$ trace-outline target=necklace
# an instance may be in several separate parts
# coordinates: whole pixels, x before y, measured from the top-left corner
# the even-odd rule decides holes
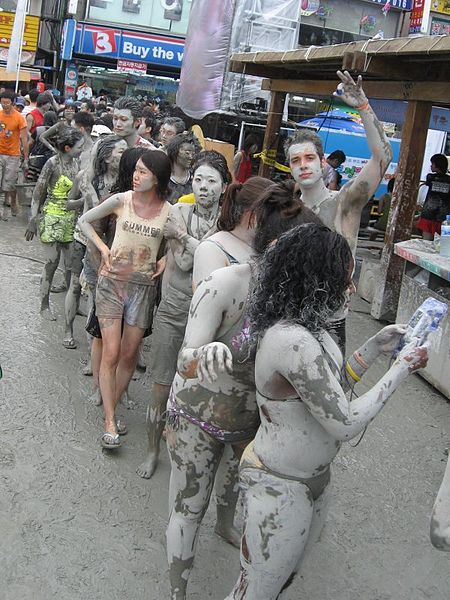
[[[244,244],[248,247],[253,249],[252,244],[244,240],[231,231],[227,232],[229,233],[235,238]]]

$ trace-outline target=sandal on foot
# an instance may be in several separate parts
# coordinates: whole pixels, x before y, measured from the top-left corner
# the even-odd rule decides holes
[[[114,449],[119,448],[121,444],[120,439],[118,434],[113,434],[109,432],[106,432],[102,435],[101,440],[101,444],[103,448],[110,449]]]
[[[60,284],[58,285],[52,285],[50,290],[52,294],[53,293],[61,293],[67,291],[67,286],[64,284]]]
[[[62,341],[63,346],[67,349],[76,349],[77,347],[77,345],[73,337],[69,338],[67,338]]]
[[[116,426],[119,437],[120,436],[126,435],[128,432],[127,426],[124,420],[120,418],[116,419]]]

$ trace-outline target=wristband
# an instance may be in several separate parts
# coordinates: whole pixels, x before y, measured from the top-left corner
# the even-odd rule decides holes
[[[355,382],[359,382],[361,378],[354,372],[350,365],[348,361],[347,360],[345,367],[347,372],[350,376]]]
[[[358,351],[355,351],[353,355],[353,356],[358,364],[364,369],[366,370],[370,367],[369,366]]]
[[[369,107],[370,106],[368,101],[367,100],[364,104],[358,107],[357,108],[358,111],[360,111],[368,109]]]

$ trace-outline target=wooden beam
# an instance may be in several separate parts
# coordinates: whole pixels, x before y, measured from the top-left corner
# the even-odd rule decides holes
[[[342,62],[342,68],[363,75],[369,75],[383,80],[418,81],[448,81],[448,61],[440,63],[432,61],[425,63],[415,62],[411,60],[399,58],[393,61],[391,57],[386,57],[370,55],[366,52],[357,51],[359,52],[348,52],[344,54]]]
[[[280,134],[280,130],[286,94],[282,92],[272,92],[271,97],[267,123],[265,131],[263,146],[263,151],[266,151],[270,158],[276,158]],[[260,176],[269,178],[272,167],[261,159],[259,170],[259,174]]]
[[[370,98],[410,101],[421,101],[447,105],[450,104],[450,82],[442,82],[435,85],[430,82],[410,82],[406,81],[400,82],[363,80],[364,93]],[[264,79],[261,86],[263,90],[318,96],[329,96],[335,91],[338,81],[337,77],[332,80]]]
[[[404,259],[394,254],[394,243],[410,239],[414,215],[422,165],[432,105],[427,102],[419,102],[413,101],[408,103],[402,135],[399,161],[395,177],[395,184],[392,197],[390,214],[385,239],[385,245],[382,253],[379,278],[375,287],[375,294],[371,310],[372,316],[378,319],[395,321],[401,284],[404,268]]]

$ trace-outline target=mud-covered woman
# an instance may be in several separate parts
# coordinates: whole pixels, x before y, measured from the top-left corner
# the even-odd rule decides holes
[[[128,386],[136,365],[138,351],[143,335],[151,320],[156,298],[156,281],[162,270],[162,261],[157,259],[171,205],[165,201],[170,174],[170,163],[166,155],[159,151],[146,151],[138,161],[133,176],[133,190],[113,195],[98,206],[91,209],[80,218],[79,225],[85,236],[96,245],[102,256],[102,264],[96,290],[96,312],[99,320],[103,343],[100,371],[100,388],[104,406],[105,426],[101,441],[103,448],[114,449],[121,445],[115,417],[116,406]],[[111,250],[93,228],[92,223],[110,215],[116,215],[116,228]]]
[[[137,472],[141,477],[150,478],[153,474],[158,462],[161,436],[164,426],[163,417],[166,407],[171,385],[176,372],[178,354],[183,341],[192,295],[192,274],[195,252],[203,237],[215,229],[220,210],[220,201],[227,184],[232,180],[224,156],[214,151],[205,151],[199,155],[193,167],[193,176],[192,185],[196,204],[175,204],[172,208],[164,230],[165,237],[168,242],[163,294],[154,319],[151,350],[149,364],[152,382],[147,417],[148,452],[145,461],[138,467]]]
[[[260,264],[257,287],[251,301],[250,318],[251,339],[256,345],[255,378],[261,425],[253,442],[245,449],[240,466],[240,479],[245,492],[246,517],[241,545],[241,574],[228,600],[280,600],[292,580],[307,543],[317,540],[326,516],[329,493],[330,466],[342,443],[359,435],[379,412],[408,375],[427,364],[427,347],[406,346],[387,372],[372,389],[350,402],[345,394],[347,380],[354,385],[381,353],[392,353],[405,331],[404,327],[396,325],[386,327],[370,339],[344,362],[336,343],[326,331],[330,317],[339,309],[347,306],[354,289],[352,278],[354,263],[350,246],[343,237],[322,225],[297,226],[282,236],[265,254]]]
[[[83,149],[84,142],[83,135],[78,131],[72,128],[66,128],[59,137],[57,143],[57,154],[49,159],[45,164],[38,179],[33,195],[31,207],[31,214],[25,235],[26,241],[31,241],[36,233],[39,225],[39,238],[47,250],[47,257],[41,278],[40,289],[40,312],[43,317],[52,321],[56,319],[49,301],[53,278],[59,263],[62,254],[64,262],[64,274],[67,287],[70,282],[70,267],[72,246],[75,223],[75,212],[67,208],[66,201],[79,169],[79,157]],[[37,217],[41,213],[39,223]]]
[[[93,164],[79,173],[76,178],[73,186],[69,193],[66,206],[70,210],[74,210],[79,214],[86,212],[96,205],[109,194],[117,178],[119,162],[122,154],[127,148],[126,142],[117,136],[112,135],[104,138],[97,144],[93,160]],[[66,349],[73,349],[77,347],[73,334],[73,325],[78,308],[81,294],[80,276],[83,268],[83,260],[86,250],[87,241],[76,226],[75,228],[71,265],[71,275],[70,284],[65,299],[65,335],[62,343]]]
[[[175,376],[167,408],[167,440],[172,466],[169,495],[170,511],[167,540],[172,600],[185,599],[187,582],[193,563],[197,537],[202,519],[208,506],[218,465],[226,448],[231,447],[238,459],[247,444],[252,440],[259,425],[255,393],[253,363],[245,344],[247,329],[245,318],[249,293],[253,285],[253,267],[250,262],[218,269],[200,283],[193,296],[185,337],[178,361],[178,372]],[[293,184],[274,185],[265,180],[266,193],[258,199],[248,221],[249,235],[261,252],[272,239],[296,224],[318,218],[293,197]],[[234,513],[234,504],[231,515],[231,526]],[[232,487],[237,481],[230,481]]]

